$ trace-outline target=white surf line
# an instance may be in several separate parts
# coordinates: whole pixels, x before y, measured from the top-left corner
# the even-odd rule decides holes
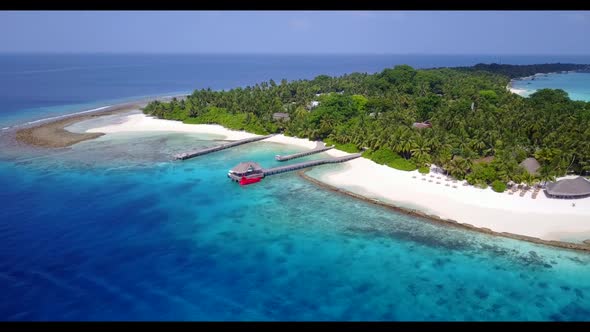
[[[77,112],[58,116],[41,119],[25,123],[25,125],[32,124],[44,121],[51,120],[68,117],[71,116],[76,115],[93,112],[98,111],[112,106],[110,105],[106,106],[100,107],[97,108],[85,111]]]
[[[41,122],[58,119],[76,115],[99,111],[114,106],[112,105],[108,105],[106,106],[100,107],[89,110],[66,114],[53,117],[50,117],[32,121],[7,127],[2,128],[1,130],[6,130],[23,126],[25,126]],[[149,96],[137,97],[139,98],[143,98],[147,100],[154,100],[170,98],[179,97],[184,97],[191,94],[189,93],[177,94],[173,93],[173,94],[165,96]],[[114,105],[120,105],[119,103]]]
[[[8,129],[20,127],[29,125],[41,122],[58,119],[77,115],[82,114],[94,112],[99,111],[110,107],[113,105],[108,105],[106,106],[100,107],[89,110],[66,114],[53,117],[50,117],[37,120],[31,121],[24,123],[2,128],[2,130],[8,130]]]

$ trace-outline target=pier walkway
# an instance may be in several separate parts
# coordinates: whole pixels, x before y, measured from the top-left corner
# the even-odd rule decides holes
[[[192,151],[178,154],[174,155],[174,159],[180,160],[184,160],[211,153],[214,152],[226,149],[240,145],[262,140],[269,138],[277,134],[271,134],[264,136],[260,136],[239,140],[217,146]]]
[[[326,151],[331,149],[335,146],[326,147],[326,145],[322,142],[317,142],[316,147],[313,149],[309,151],[302,152],[284,156],[278,155],[274,158],[278,161],[285,161],[310,155]]]
[[[282,166],[266,169],[262,169],[262,172],[265,177],[271,175],[278,174],[301,169],[314,166],[331,163],[339,163],[344,162],[361,157],[362,153],[358,153],[340,157],[327,158],[316,160],[308,161],[290,165]]]

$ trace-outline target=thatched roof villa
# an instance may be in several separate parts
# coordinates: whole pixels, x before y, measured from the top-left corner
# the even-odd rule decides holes
[[[273,120],[282,121],[286,121],[290,120],[290,115],[287,113],[274,113],[273,116]]]
[[[567,199],[580,198],[590,197],[590,181],[580,176],[572,179],[563,179],[555,182],[549,183],[546,186],[545,192],[548,197],[557,198],[563,198]]]
[[[524,168],[527,172],[533,175],[538,175],[538,171],[541,166],[537,160],[535,158],[529,157],[522,161],[519,165]]]
[[[416,128],[420,129],[427,128],[431,128],[432,126],[432,125],[429,120],[427,120],[423,122],[417,122],[413,123],[413,127]]]

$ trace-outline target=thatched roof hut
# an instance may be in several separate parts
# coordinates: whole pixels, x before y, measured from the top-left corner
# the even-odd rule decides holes
[[[413,127],[416,128],[420,129],[427,128],[431,128],[432,126],[432,125],[429,120],[422,122],[417,122],[413,123]]]
[[[577,198],[590,197],[590,181],[580,176],[573,179],[563,179],[556,182],[548,183],[545,190],[546,194],[550,197],[561,198]]]
[[[524,168],[528,172],[533,175],[538,175],[538,170],[541,166],[537,160],[535,158],[529,157],[522,161],[519,165]]]
[[[249,161],[250,162],[243,162],[238,164],[238,165],[231,169],[230,173],[239,174],[252,173],[261,172],[262,168],[258,163]]]
[[[274,113],[273,115],[273,119],[276,120],[286,121],[290,120],[290,115],[287,113]]]

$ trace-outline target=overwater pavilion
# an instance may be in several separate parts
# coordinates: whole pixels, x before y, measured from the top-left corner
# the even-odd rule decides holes
[[[228,176],[235,181],[240,181],[241,177],[252,178],[256,178],[264,176],[262,167],[256,162],[248,161],[250,162],[244,162],[240,163],[229,171]]]

